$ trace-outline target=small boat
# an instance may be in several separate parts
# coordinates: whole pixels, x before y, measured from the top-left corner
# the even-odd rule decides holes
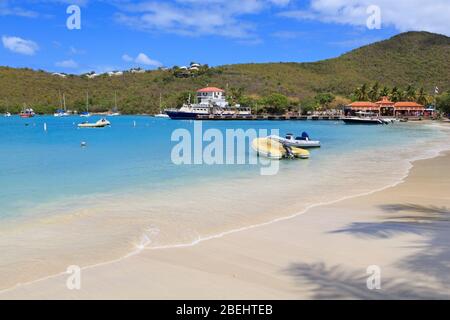
[[[102,119],[98,121],[95,123],[84,122],[78,125],[79,128],[103,128],[111,125],[111,123],[107,120],[103,118]]]
[[[171,118],[165,113],[158,113],[160,114],[155,114],[154,117],[157,118]]]
[[[170,118],[170,117],[167,113],[162,111],[162,95],[160,92],[159,105],[160,110],[159,114],[155,114],[154,117],[157,118]]]
[[[59,109],[54,113],[54,117],[66,117],[70,115],[65,111],[61,109]]]
[[[284,145],[292,147],[307,148],[317,148],[321,147],[321,145],[320,141],[318,141],[310,140],[309,135],[305,132],[304,131],[300,137],[297,137],[295,139],[293,134],[287,134],[285,138],[284,138],[277,136],[271,136],[271,138],[276,140]]]
[[[272,138],[268,137],[269,138],[260,138],[254,139],[252,143],[252,147],[257,154],[267,157],[267,158],[279,160],[280,159],[287,158],[294,159],[292,158],[308,159],[310,155],[309,151],[299,148],[286,146]]]
[[[31,108],[24,108],[24,110],[20,113],[20,117],[23,118],[30,118],[35,116],[34,110]]]
[[[65,96],[63,93],[61,98],[60,105],[60,109],[59,109],[54,113],[54,117],[65,117],[69,116],[69,114],[66,110]]]
[[[117,101],[117,93],[115,90],[114,95],[114,107],[110,113],[107,115],[110,117],[119,116],[121,115],[119,111],[118,112]]]
[[[4,117],[11,117],[11,113],[10,112],[6,112],[4,115]]]
[[[87,90],[86,97],[86,111],[85,111],[81,113],[80,112],[80,117],[89,117],[92,115],[89,112],[89,93]]]

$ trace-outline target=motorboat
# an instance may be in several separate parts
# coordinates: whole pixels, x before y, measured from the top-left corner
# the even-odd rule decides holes
[[[10,112],[6,112],[4,115],[4,117],[11,117],[11,113]]]
[[[380,125],[389,124],[378,117],[373,113],[369,112],[356,112],[357,116],[343,118],[342,120],[343,120],[345,124],[354,124],[359,125],[357,124],[368,125]]]
[[[308,159],[310,155],[309,151],[300,148],[294,147],[286,146],[279,142],[274,139],[269,137],[265,138],[257,138],[252,141],[252,147],[255,152],[259,155],[272,159],[279,160],[285,158],[293,159],[296,158],[304,159]]]
[[[35,116],[34,110],[31,108],[24,108],[24,110],[20,113],[20,117],[23,118],[30,118]]]
[[[271,138],[276,140],[284,145],[292,147],[307,148],[316,148],[321,147],[321,145],[320,141],[318,141],[310,140],[309,134],[305,132],[304,131],[300,137],[294,137],[294,135],[290,133],[288,133],[285,137],[285,138],[277,136],[271,136]]]
[[[101,119],[95,123],[84,122],[78,125],[79,128],[103,128],[111,125],[111,123],[107,120],[104,118]]]
[[[155,114],[154,117],[157,118],[170,118],[169,115],[168,115],[165,113],[158,113],[160,114]]]

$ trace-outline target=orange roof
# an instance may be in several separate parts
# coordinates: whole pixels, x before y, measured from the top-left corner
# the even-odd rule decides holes
[[[357,101],[350,104],[348,106],[352,108],[378,108],[378,105],[374,103],[370,102]]]
[[[381,101],[376,102],[376,104],[381,105],[394,105],[394,102],[391,101],[387,98],[389,97],[383,97]]]
[[[393,106],[398,107],[410,107],[423,108],[424,106],[415,102],[398,102]]]
[[[196,92],[202,93],[207,92],[209,93],[210,92],[223,92],[225,91],[216,87],[207,87],[202,89],[201,89]]]

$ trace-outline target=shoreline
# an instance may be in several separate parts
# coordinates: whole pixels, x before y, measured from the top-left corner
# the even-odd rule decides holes
[[[289,216],[281,217],[269,221],[231,230],[199,239],[190,243],[153,247],[147,247],[144,245],[136,250],[116,259],[82,267],[83,272],[88,272],[91,270],[106,268],[110,265],[125,263],[131,258],[157,252],[162,252],[174,250],[182,250],[199,247],[206,243],[218,241],[241,234],[245,234],[252,231],[264,228],[278,225],[290,220],[294,220],[300,216],[304,216],[312,211],[333,205],[337,205],[344,202],[366,197],[394,188],[405,183],[408,179],[416,164],[422,161],[430,161],[444,157],[450,158],[448,149],[439,151],[431,157],[429,156],[422,159],[416,159],[409,161],[409,167],[404,177],[398,181],[390,185],[361,194],[344,197],[340,199],[311,205],[301,211]],[[20,283],[10,288],[0,290],[0,300],[4,294],[13,293],[18,290],[24,289],[30,286],[37,285],[66,276],[66,272],[62,272],[24,283]]]

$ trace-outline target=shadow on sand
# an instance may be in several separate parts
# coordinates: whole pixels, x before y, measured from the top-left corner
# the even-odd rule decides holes
[[[450,299],[450,211],[447,207],[424,206],[412,204],[393,204],[380,206],[384,213],[379,222],[353,223],[342,229],[336,230],[330,233],[345,233],[364,238],[389,238],[403,234],[414,234],[423,236],[423,240],[413,245],[420,251],[398,262],[399,268],[432,277],[446,288],[446,292],[435,292],[424,287],[419,287],[410,282],[399,283],[393,279],[382,278],[382,291],[371,291],[367,289],[366,284],[367,275],[360,272],[354,272],[343,270],[338,266],[328,266],[321,264],[293,264],[286,271],[301,284],[311,284],[315,287],[314,292],[314,299],[345,299],[349,298],[362,299]]]

